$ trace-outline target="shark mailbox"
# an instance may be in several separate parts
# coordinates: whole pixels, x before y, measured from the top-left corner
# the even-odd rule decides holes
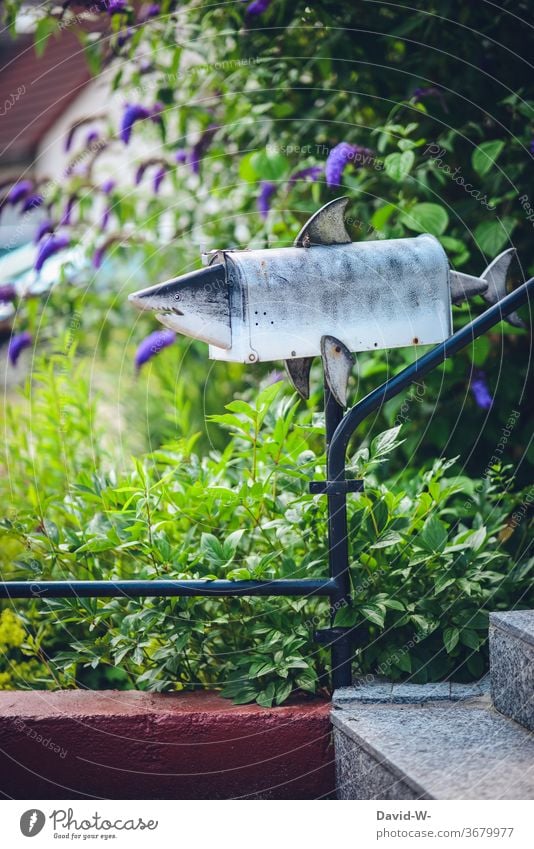
[[[211,359],[248,363],[283,360],[294,388],[305,398],[309,396],[309,375],[313,357],[322,356],[326,381],[334,398],[342,407],[346,406],[347,384],[355,352],[439,343],[452,335],[451,305],[480,293],[491,305],[506,295],[506,275],[514,250],[504,251],[478,278],[451,270],[445,252],[437,239],[428,234],[410,238],[351,243],[343,218],[348,198],[339,198],[325,205],[309,219],[296,238],[293,247],[256,250],[222,250],[209,253],[207,267],[132,294],[129,299],[138,309],[154,311],[162,324],[175,331],[208,343]],[[511,315],[508,320],[519,325],[518,316]]]

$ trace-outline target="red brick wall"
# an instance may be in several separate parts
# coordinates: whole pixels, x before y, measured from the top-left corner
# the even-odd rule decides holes
[[[0,790],[4,796],[18,799],[125,798],[265,798],[310,799],[327,797],[334,790],[334,768],[329,719],[330,703],[322,700],[304,701],[272,710],[253,706],[236,706],[214,693],[162,694],[111,691],[9,692],[0,692]]]

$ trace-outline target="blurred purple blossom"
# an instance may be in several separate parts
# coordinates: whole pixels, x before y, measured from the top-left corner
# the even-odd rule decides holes
[[[116,185],[115,181],[110,178],[106,179],[101,185],[101,190],[104,194],[108,195],[112,192]]]
[[[357,145],[350,144],[346,142],[341,142],[330,150],[325,166],[325,173],[327,185],[332,188],[340,185],[345,168],[350,161],[355,167],[362,167],[367,164],[373,159],[374,155],[373,151],[367,148]]]
[[[158,194],[162,183],[165,177],[166,173],[166,169],[164,166],[160,166],[154,175],[153,182],[153,190],[155,194]]]
[[[265,386],[269,386],[281,381],[285,378],[284,372],[277,370],[272,370],[267,376],[265,380]]]
[[[192,148],[189,158],[189,163],[194,174],[199,174],[200,168],[200,163],[211,143],[215,134],[218,129],[218,125],[210,124],[203,132],[198,140]]]
[[[292,185],[299,181],[316,181],[324,171],[323,166],[309,166],[294,173],[289,180],[289,184]]]
[[[143,23],[154,17],[160,14],[160,5],[156,3],[150,3],[142,6],[138,17],[138,22]]]
[[[271,199],[276,190],[276,184],[269,181],[261,181],[260,186],[260,191],[257,200],[257,207],[260,214],[264,220],[267,218],[270,208]]]
[[[22,213],[39,208],[43,204],[44,200],[42,195],[36,194],[30,194],[24,199],[21,209]]]
[[[7,203],[14,205],[26,198],[33,188],[33,182],[30,180],[21,180],[13,185],[9,191],[6,198]]]
[[[253,0],[247,7],[246,14],[252,16],[257,16],[264,13],[267,10],[271,3],[271,0]]]
[[[91,147],[91,145],[99,139],[99,132],[93,129],[87,135],[86,139],[85,144],[87,148]]]
[[[121,139],[126,145],[129,143],[133,126],[138,121],[150,117],[150,111],[145,107],[139,104],[129,104],[126,107],[123,115],[119,134]]]
[[[474,374],[474,379],[472,379],[470,387],[477,405],[481,410],[488,410],[491,408],[493,401],[487,382],[485,373],[481,370],[477,370]]]
[[[4,303],[14,301],[17,295],[15,286],[12,284],[5,284],[0,286],[0,302]]]
[[[32,342],[32,337],[28,331],[23,332],[12,336],[9,342],[8,349],[8,355],[10,362],[14,367],[17,363],[19,357],[23,350],[31,346]]]
[[[62,215],[60,219],[59,224],[63,226],[70,226],[72,219],[72,213],[77,200],[77,195],[74,194],[69,196]]]
[[[34,267],[36,271],[40,271],[47,260],[52,256],[69,245],[69,238],[65,235],[50,235],[49,237],[40,243]]]
[[[428,97],[434,97],[439,99],[444,111],[448,112],[443,90],[436,86],[428,86],[426,87],[418,87],[413,90],[412,97],[416,102]]]
[[[187,151],[184,149],[180,149],[175,153],[174,158],[177,163],[182,164],[187,162],[188,156]]]
[[[131,38],[134,32],[133,28],[129,27],[120,31],[117,35],[117,43],[120,48],[124,46]]]
[[[125,9],[127,5],[127,0],[104,0],[103,4],[104,10],[108,12],[109,15],[113,15],[118,13],[122,13]]]
[[[104,211],[101,220],[100,225],[102,231],[106,230],[108,225],[111,213],[111,209],[108,205]]]
[[[54,223],[50,220],[44,220],[39,223],[34,238],[34,242],[35,244],[39,243],[42,238],[45,234],[53,232],[54,228]]]
[[[162,349],[169,346],[175,341],[176,333],[168,329],[151,332],[138,346],[135,356],[135,364],[137,371],[154,356],[160,353]]]

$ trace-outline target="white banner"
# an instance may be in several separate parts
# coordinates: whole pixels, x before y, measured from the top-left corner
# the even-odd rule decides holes
[[[297,801],[139,801],[4,801],[1,807],[3,847],[56,847],[68,844],[122,847],[189,847],[196,849],[227,847],[234,849],[282,849],[312,847],[327,849],[337,844],[345,849],[367,849],[372,846],[423,849],[435,847],[533,847],[534,802],[508,801],[431,801],[411,802],[349,801],[341,802]]]

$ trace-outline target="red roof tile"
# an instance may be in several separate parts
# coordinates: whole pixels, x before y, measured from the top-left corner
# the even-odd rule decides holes
[[[43,56],[37,57],[34,49],[32,36],[21,37],[15,44],[16,51],[6,51],[3,65],[0,69],[0,157],[4,165],[25,163],[33,159],[39,142],[66,108],[79,94],[90,78],[85,56],[79,41],[73,33],[65,30],[57,37],[51,36]]]

